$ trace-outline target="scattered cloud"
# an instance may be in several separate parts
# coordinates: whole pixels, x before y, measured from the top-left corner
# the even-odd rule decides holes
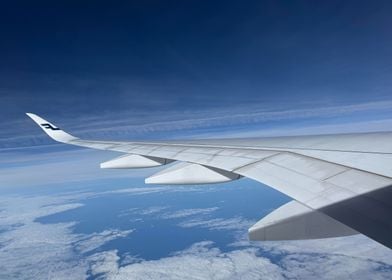
[[[256,221],[245,219],[242,217],[234,217],[227,219],[222,218],[206,219],[198,218],[185,221],[180,223],[179,226],[186,228],[198,227],[205,228],[211,230],[229,230],[233,231],[238,230],[242,231],[246,228],[248,228],[256,222]]]
[[[184,209],[170,213],[166,213],[162,215],[161,214],[161,218],[166,219],[171,219],[186,218],[192,216],[199,215],[197,216],[202,215],[210,214],[215,211],[219,209],[218,207],[213,207],[209,208],[196,208]]]
[[[333,279],[340,278],[344,275],[354,279],[389,279],[392,266],[390,259],[391,255],[390,251],[384,251],[389,261],[380,260],[372,254],[351,256],[349,250],[343,253],[336,253],[324,246],[316,252],[312,251],[306,252],[306,246],[301,248],[301,243],[297,244],[293,250],[284,249],[277,252],[268,252],[272,248],[256,247],[248,247],[224,252],[209,241],[204,241],[195,244],[184,250],[175,253],[171,256],[157,260],[147,261],[141,261],[131,264],[120,266],[115,251],[101,253],[91,272],[93,276],[105,274],[102,278],[109,279],[212,279]],[[375,244],[364,239],[358,240],[362,246],[375,249]],[[344,245],[348,238],[340,239],[339,245]],[[318,241],[316,243],[325,242],[334,244],[335,240]]]
[[[209,241],[194,244],[189,248],[183,251],[177,253],[170,257],[164,258],[154,261],[144,261],[137,263],[120,267],[113,256],[113,252],[107,252],[108,256],[100,257],[109,261],[104,262],[102,266],[95,266],[92,270],[92,275],[98,275],[106,270],[105,278],[109,279],[199,279],[261,279],[265,278],[272,279],[283,279],[279,272],[279,268],[275,265],[265,258],[257,258],[255,249],[240,250],[227,253],[223,253]],[[109,268],[113,269],[108,271]]]
[[[174,189],[173,188],[167,187],[161,186],[163,187],[146,187],[128,188],[124,188],[116,190],[107,191],[100,193],[103,194],[114,194],[135,195],[142,195],[155,193],[166,192],[170,192]],[[131,211],[132,207],[128,210]]]
[[[118,216],[139,215],[153,215],[157,217],[157,219],[174,219],[189,218],[187,217],[198,215],[198,216],[207,215],[219,209],[218,207],[204,208],[193,208],[183,209],[175,211],[170,211],[168,206],[152,206],[141,210],[137,208],[130,208],[122,211]]]
[[[331,239],[282,242],[250,242],[246,239],[245,230],[255,222],[240,216],[223,218],[216,215],[220,212],[218,207],[200,208],[189,208],[172,211],[168,206],[160,205],[142,209],[134,207],[120,212],[120,215],[154,215],[158,219],[174,220],[181,228],[193,228],[234,233],[235,241],[224,248],[211,241],[196,242],[188,247],[156,260],[143,259],[131,252],[123,253],[115,249],[104,250],[104,245],[111,241],[128,237],[132,238],[133,228],[123,229],[111,228],[89,233],[79,233],[75,231],[78,221],[55,223],[41,223],[39,218],[84,207],[87,199],[109,195],[121,195],[136,196],[175,192],[204,191],[209,188],[186,187],[176,188],[162,186],[162,187],[145,187],[111,190],[58,193],[54,196],[50,195],[13,195],[3,196],[0,200],[0,262],[2,266],[0,278],[29,279],[33,278],[84,279],[90,276],[99,279],[265,279],[329,279],[338,278],[343,275],[355,279],[389,279],[392,271],[392,251],[363,236],[357,236]]]
[[[90,270],[91,270],[90,274],[95,277],[103,279],[116,278],[118,277],[116,275],[119,268],[119,263],[120,258],[117,253],[117,250],[106,251],[97,253],[93,255],[88,258],[88,262],[90,263]],[[128,275],[129,279],[131,279],[132,275]]]
[[[0,262],[2,266],[0,273],[0,279],[48,279],[86,279],[90,265],[84,255],[95,251],[108,242],[119,238],[123,238],[132,233],[133,229],[122,230],[118,229],[107,229],[100,232],[86,233],[74,233],[77,222],[55,223],[40,223],[37,219],[59,213],[83,207],[85,204],[73,202],[83,198],[94,197],[100,193],[76,192],[60,194],[53,196],[44,195],[28,196],[17,195],[3,196],[0,200]]]
[[[168,208],[169,207],[163,206],[157,206],[153,207],[150,207],[139,211],[139,214],[144,215],[154,215],[159,213]]]
[[[203,110],[178,110],[167,112],[119,112],[115,115],[111,114],[102,114],[98,117],[93,118],[89,116],[81,118],[77,124],[71,119],[56,120],[48,118],[55,123],[59,123],[72,133],[81,137],[96,139],[118,139],[155,137],[170,138],[176,137],[185,138],[202,136],[213,137],[219,137],[237,133],[232,127],[241,127],[240,133],[252,133],[252,130],[260,130],[256,135],[266,136],[271,135],[281,135],[287,125],[287,121],[296,121],[295,129],[303,130],[307,134],[328,133],[339,132],[345,128],[357,132],[381,130],[388,130],[391,119],[392,100],[387,100],[369,102],[334,105],[310,104],[296,104],[296,108],[274,104],[274,106],[244,104],[228,108],[223,107],[217,108],[210,108]],[[1,133],[3,136],[0,142],[0,148],[48,144],[50,140],[38,129],[33,134],[21,135],[15,132],[13,128],[21,126],[19,119],[15,125],[8,123]],[[334,117],[349,117],[343,124],[340,119],[324,125],[321,120],[330,120]],[[274,122],[274,130],[263,124]],[[301,120],[312,120],[312,124],[303,124]],[[354,130],[351,126],[352,122],[356,126]],[[260,132],[267,130],[266,135]],[[357,120],[352,116],[361,117]],[[362,116],[368,116],[365,120]],[[314,120],[318,120],[316,126]],[[251,128],[247,128],[250,124]]]
[[[28,279],[29,278],[84,279],[90,276],[100,279],[264,279],[329,279],[347,275],[356,279],[389,279],[392,268],[392,254],[390,250],[362,236],[306,241],[276,242],[250,242],[241,236],[224,251],[211,241],[198,242],[183,250],[177,251],[166,257],[155,260],[145,260],[134,256],[129,252],[123,256],[115,249],[102,251],[98,250],[107,242],[132,235],[133,229],[107,229],[103,231],[83,234],[73,232],[77,222],[43,224],[37,221],[38,218],[82,207],[85,205],[76,201],[80,199],[116,193],[122,196],[121,192],[102,191],[97,193],[85,192],[66,193],[54,196],[24,196],[3,197],[0,201],[0,223],[1,227],[0,238],[0,261],[3,265],[0,278]],[[168,207],[158,206],[140,210],[136,208],[128,209],[128,214],[155,215],[160,219],[182,219],[180,226],[188,228],[203,228],[211,230],[242,232],[254,222],[241,217],[213,218],[209,216],[217,211],[218,207],[204,208],[190,208],[182,210],[168,211]],[[146,193],[144,188],[139,191],[129,191],[128,195],[148,195],[156,192]]]
[[[104,244],[108,242],[119,238],[123,238],[127,236],[133,232],[133,229],[127,230],[108,229],[101,232],[89,234],[90,235],[80,235],[80,238],[75,242],[74,247],[77,251],[83,254],[94,250],[100,247]]]
[[[195,133],[192,138],[206,139],[221,138],[238,138],[261,137],[269,137],[290,136],[307,135],[328,134],[351,133],[373,132],[390,131],[392,126],[392,117],[380,120],[354,121],[348,121],[344,123],[328,124],[285,125],[281,125],[274,127],[245,129],[240,131],[207,132]]]

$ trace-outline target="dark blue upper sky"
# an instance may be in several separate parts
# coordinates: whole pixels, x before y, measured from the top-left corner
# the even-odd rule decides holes
[[[391,100],[392,62],[392,2],[388,1],[110,1],[9,1],[0,5],[0,99],[2,119],[25,120],[23,112],[30,111],[49,117],[65,118],[92,117],[104,112],[113,114],[132,111],[147,112],[185,111],[226,108],[230,113],[230,108],[240,106],[282,107],[287,108],[317,107],[378,101]]]

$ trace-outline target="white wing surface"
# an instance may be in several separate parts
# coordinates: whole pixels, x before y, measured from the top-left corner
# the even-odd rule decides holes
[[[190,141],[138,142],[124,142],[83,140],[70,135],[47,121],[34,114],[27,113],[52,139],[60,142],[90,148],[123,152],[123,156],[101,164],[101,168],[137,168],[157,166],[177,161],[181,162],[162,171],[146,179],[146,183],[157,184],[200,184],[219,183],[246,177],[253,179],[267,185],[294,199],[265,217],[249,229],[250,240],[283,240],[324,238],[361,233],[392,249],[392,132],[376,133],[268,138],[252,139],[225,139]]]

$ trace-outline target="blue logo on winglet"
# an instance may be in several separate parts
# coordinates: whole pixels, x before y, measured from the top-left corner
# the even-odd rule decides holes
[[[52,125],[48,123],[45,123],[40,125],[46,129],[49,129],[54,131],[56,130],[60,130],[60,128],[52,126]]]

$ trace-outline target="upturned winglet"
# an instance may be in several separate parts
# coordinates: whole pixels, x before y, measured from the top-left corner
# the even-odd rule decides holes
[[[35,114],[31,113],[26,113],[32,120],[40,126],[43,131],[56,141],[64,143],[69,143],[70,141],[79,139],[65,132],[58,127]]]

